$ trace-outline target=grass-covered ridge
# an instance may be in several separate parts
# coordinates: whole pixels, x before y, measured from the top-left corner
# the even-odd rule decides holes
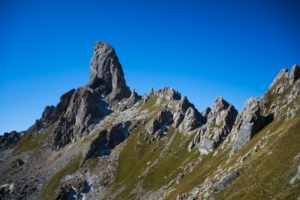
[[[216,199],[276,199],[297,199],[300,195],[300,181],[293,186],[289,184],[290,180],[296,173],[299,162],[294,164],[294,157],[300,153],[300,145],[299,147],[300,139],[300,114],[298,111],[297,117],[286,122],[285,121],[279,122],[274,122],[269,125],[258,134],[244,147],[238,153],[234,159],[250,151],[259,141],[264,136],[268,136],[264,143],[267,142],[265,147],[247,160],[246,160],[244,165],[252,166],[246,170],[244,170],[239,179],[238,179],[226,189],[215,195]]]
[[[16,147],[13,152],[13,155],[18,155],[22,153],[23,152],[31,150],[37,150],[37,149],[42,147],[45,144],[49,144],[49,137],[47,137],[53,130],[55,126],[55,124],[52,124],[52,125],[46,128],[39,133],[36,137],[34,136],[33,135],[33,127],[31,127],[27,130],[25,135],[24,137]]]

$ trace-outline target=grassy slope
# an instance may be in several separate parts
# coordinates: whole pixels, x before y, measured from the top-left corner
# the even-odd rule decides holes
[[[71,160],[69,162],[66,166],[53,175],[50,180],[46,183],[41,192],[41,198],[44,199],[54,199],[57,194],[57,193],[53,192],[60,187],[60,180],[67,175],[75,173],[79,168],[81,163],[82,163],[83,158],[83,154],[81,153],[79,154]]]
[[[300,197],[300,181],[296,182],[294,187],[289,185],[290,179],[296,174],[299,163],[293,163],[293,159],[300,151],[300,111],[297,112],[294,118],[285,121],[285,116],[286,108],[283,113],[262,130],[246,145],[231,158],[228,156],[230,149],[221,149],[222,145],[213,152],[206,156],[202,156],[202,161],[198,162],[200,155],[195,147],[191,153],[187,151],[188,145],[194,137],[195,132],[188,136],[170,128],[167,136],[158,141],[154,141],[149,145],[146,144],[151,140],[151,136],[145,141],[143,141],[146,135],[145,125],[140,125],[132,132],[119,156],[119,164],[117,174],[115,180],[108,185],[112,194],[117,193],[116,199],[139,199],[141,194],[142,195],[149,191],[156,191],[164,186],[169,187],[168,184],[176,179],[180,173],[185,173],[184,177],[177,183],[173,183],[171,186],[174,190],[169,193],[166,199],[175,199],[179,193],[185,193],[190,191],[196,186],[204,182],[205,178],[214,176],[217,169],[226,169],[235,164],[240,157],[253,150],[263,136],[268,136],[262,143],[267,142],[264,148],[248,158],[238,167],[242,169],[240,177],[232,184],[220,192],[212,194],[215,199],[293,199]],[[42,197],[54,198],[50,193],[54,194],[55,189],[59,188],[61,178],[69,174],[76,173],[82,160],[82,154],[79,154],[51,178],[42,191]],[[34,149],[37,146],[41,146],[42,142],[46,137],[48,132],[54,128],[51,126],[33,139],[29,129],[25,137],[14,151],[15,155],[25,151]],[[140,112],[147,109],[149,113],[153,113],[148,122],[152,120],[168,101],[162,100],[160,108],[156,104],[158,96],[154,94],[145,105],[141,105]],[[278,98],[282,99],[281,95],[285,95],[289,93],[291,88],[282,94],[276,95],[269,92],[266,93],[270,101],[270,106],[274,100]],[[193,163],[193,170],[184,172],[183,169],[189,163]],[[89,160],[86,164],[94,168],[98,160]],[[158,160],[157,164],[148,166],[148,162],[153,163]],[[141,176],[145,170],[148,170],[145,176]],[[215,151],[219,151],[217,155],[213,156]],[[137,136],[140,132],[144,132],[141,136]],[[138,187],[142,189],[138,191],[134,190]],[[168,142],[172,142],[168,147]]]
[[[298,110],[297,117],[286,122],[282,119],[273,122],[258,134],[257,134],[253,140],[242,149],[233,159],[235,159],[239,156],[253,149],[258,140],[264,135],[268,135],[267,139],[268,143],[265,147],[252,157],[245,161],[244,165],[251,165],[252,167],[244,171],[239,178],[231,185],[219,193],[215,195],[216,199],[275,199],[295,199],[300,197],[300,188],[299,186],[300,182],[293,187],[288,184],[290,180],[296,173],[299,163],[293,163],[293,160],[296,155],[300,153],[300,113]]]
[[[294,118],[285,121],[286,108],[282,112],[275,120],[254,136],[254,138],[231,158],[228,156],[230,149],[223,149],[217,148],[218,153],[215,157],[212,153],[203,157],[203,160],[194,166],[192,172],[186,172],[184,178],[177,184],[171,185],[174,189],[165,199],[175,199],[177,194],[189,192],[196,186],[204,182],[205,178],[214,176],[217,169],[227,169],[237,163],[240,157],[252,151],[255,146],[260,142],[261,145],[266,144],[253,155],[248,157],[245,161],[240,164],[233,170],[242,169],[241,175],[234,183],[218,193],[213,194],[214,199],[266,199],[270,198],[275,199],[294,199],[300,197],[300,191],[299,182],[292,187],[289,184],[290,179],[296,174],[299,163],[293,163],[293,159],[300,151],[300,110]],[[197,163],[196,161],[200,155],[197,151],[188,152],[187,147],[193,136],[183,141],[180,133],[173,130],[169,132],[167,140],[168,140],[173,133],[175,136],[170,148],[166,150],[166,157],[160,155],[157,151],[153,152],[156,147],[159,152],[163,149],[153,144],[146,146],[142,140],[144,136],[136,136],[139,132],[144,131],[145,127],[141,126],[129,139],[120,156],[118,173],[114,183],[113,191],[123,190],[117,197],[117,199],[134,199],[139,197],[133,191],[137,185],[143,186],[144,192],[149,191],[155,191],[169,183],[176,178],[178,174],[183,173],[183,167],[186,163],[191,162]],[[266,93],[270,98],[270,105],[277,98],[283,99],[283,96],[287,95],[291,92],[291,87],[281,94],[276,94]],[[156,160],[157,158],[159,163],[148,171],[147,176],[138,178],[146,168],[147,162]],[[151,98],[146,108],[153,110],[154,102]],[[160,145],[165,145],[166,141],[160,141]],[[263,135],[267,138],[262,140]]]
[[[235,164],[240,157],[252,151],[257,144],[261,141],[261,145],[266,144],[263,148],[240,164],[239,167],[242,171],[241,175],[234,183],[218,193],[213,193],[213,198],[218,199],[295,199],[300,197],[300,180],[293,186],[289,185],[289,181],[296,174],[299,163],[293,163],[294,157],[300,153],[300,111],[297,112],[294,118],[287,120],[285,114],[288,108],[284,108],[278,117],[261,131],[255,135],[253,139],[233,156],[227,164],[229,148],[223,152],[219,151],[218,155],[214,157],[210,154],[204,158],[192,173],[188,174],[185,178],[166,199],[175,199],[177,194],[191,191],[197,185],[203,183],[206,177],[213,175],[215,170],[219,167],[222,169],[227,169]],[[283,97],[290,93],[292,86],[281,94],[272,94],[269,90],[266,94],[270,100],[270,105],[277,99],[283,100]],[[299,104],[299,99],[294,103]],[[263,136],[266,136],[266,139],[262,140]]]
[[[49,143],[47,136],[49,136],[49,134],[54,128],[55,124],[52,124],[52,125],[43,130],[38,136],[34,137],[32,134],[32,127],[27,130],[25,136],[16,147],[13,152],[13,155],[18,155],[22,153],[23,152],[31,150],[37,150],[43,146],[43,144],[48,143]]]

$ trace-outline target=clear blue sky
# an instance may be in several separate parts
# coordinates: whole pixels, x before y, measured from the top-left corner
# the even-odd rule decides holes
[[[151,87],[157,90],[165,86],[172,87],[188,98],[201,111],[212,104],[216,97],[222,96],[240,111],[247,99],[253,96],[262,96],[280,69],[285,67],[290,69],[293,64],[300,63],[300,1],[280,0],[242,0],[232,1],[198,0],[192,1],[176,0],[168,1],[148,0],[108,1],[100,0],[96,1],[18,0],[0,0],[0,133],[25,130],[39,118],[46,105],[56,105],[61,95],[69,90],[86,84],[89,76],[89,64],[94,43],[98,40],[107,42],[114,46],[124,70],[127,85],[135,88],[139,94],[148,93]]]

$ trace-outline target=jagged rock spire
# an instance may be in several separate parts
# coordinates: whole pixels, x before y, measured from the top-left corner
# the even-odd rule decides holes
[[[154,94],[153,86],[152,88],[151,86],[150,92],[150,96]]]
[[[97,92],[103,97],[110,101],[119,100],[123,98],[128,98],[131,93],[129,88],[127,87],[122,68],[115,51],[113,47],[107,43],[103,42],[96,42],[94,49],[94,54],[91,59],[90,64],[91,72],[88,83],[88,86],[93,89]]]

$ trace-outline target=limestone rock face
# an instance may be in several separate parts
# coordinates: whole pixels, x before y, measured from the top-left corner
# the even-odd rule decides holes
[[[298,65],[297,64],[293,65],[293,66],[290,73],[289,78],[290,82],[289,80],[290,85],[294,83],[296,80],[300,78],[300,69]]]
[[[206,121],[204,117],[193,107],[191,106],[186,110],[184,118],[179,128],[180,128],[180,131],[184,133],[191,131],[201,126],[206,123]]]
[[[212,108],[208,107],[206,109],[201,112],[202,116],[207,119],[208,115],[211,111],[211,109]]]
[[[292,66],[291,71],[289,74],[287,68],[282,69],[276,77],[270,86],[269,89],[271,89],[273,93],[282,93],[291,85],[297,80],[300,78],[300,69],[298,65],[296,64]],[[274,87],[275,86],[277,87]]]
[[[187,98],[185,97],[183,97],[180,101],[176,107],[176,109],[174,115],[174,125],[176,129],[179,125],[180,125],[184,118],[185,113],[188,108],[190,105],[190,104]]]
[[[61,96],[60,101],[56,107],[51,106],[45,108],[42,118],[36,122],[36,136],[41,129],[50,125],[56,123],[55,127],[52,133],[52,149],[59,149],[72,141],[74,141],[90,133],[98,122],[113,111],[110,109],[119,109],[123,110],[132,107],[140,98],[134,91],[132,94],[126,84],[122,67],[120,63],[113,47],[106,43],[102,42],[97,42],[94,47],[94,54],[91,59],[90,64],[91,72],[87,86],[81,87],[76,90],[73,89]],[[124,98],[129,98],[127,104],[120,107],[117,103]]]
[[[285,79],[289,77],[288,70],[287,68],[283,68],[278,74],[273,81],[269,87],[269,89],[270,89],[276,84],[281,81],[283,80],[281,79]],[[277,88],[273,91],[277,93],[282,93],[285,87],[286,87],[285,84],[281,84],[283,85],[279,85],[279,87],[275,87]]]
[[[108,105],[99,94],[92,90],[86,87],[82,87],[73,92],[72,98],[70,99],[68,107],[60,117],[57,122],[55,128],[53,132],[53,149],[58,149],[70,142],[86,135],[93,129],[94,125],[98,123],[101,119],[109,114]]]
[[[69,105],[70,99],[71,101],[72,96],[75,91],[75,89],[73,89],[68,92],[64,94],[60,97],[60,101],[57,105],[53,113],[53,117],[52,120],[53,122],[57,121],[62,114],[62,113],[66,111]]]
[[[235,121],[236,117],[238,113],[234,106],[230,104],[221,97],[218,97],[214,102],[211,112],[208,114],[207,121],[208,123],[212,123],[219,124],[222,122],[224,122],[226,126],[230,129],[232,129],[232,127]]]
[[[55,109],[56,108],[52,105],[53,106],[46,106],[42,114],[41,122],[46,125],[49,125],[51,123],[52,115]]]
[[[195,137],[193,142],[190,145],[190,149],[199,143],[199,151],[203,154],[207,154],[214,150],[217,146],[221,144],[222,142],[228,135],[231,131],[235,121],[238,113],[234,106],[230,104],[221,97],[218,97],[214,102],[212,108],[207,117],[207,122],[198,132]]]
[[[300,70],[299,66],[295,64],[296,65],[293,65],[290,73],[288,73],[287,69],[282,69],[274,80],[270,87],[269,91],[268,91],[262,96],[261,101],[262,114],[266,115],[272,114],[275,117],[282,113],[285,110],[286,106],[299,96],[299,86]],[[289,90],[288,94],[285,93]]]
[[[113,47],[106,43],[102,42],[97,42],[94,47],[94,54],[90,62],[91,73],[89,78],[88,85],[98,93],[104,98],[111,102],[116,100],[118,101],[124,98],[128,98],[131,93],[129,89],[126,84],[122,67],[120,63]]]
[[[173,120],[173,116],[171,111],[164,109],[163,111],[159,112],[159,113],[156,118],[152,121],[150,123],[147,128],[147,132],[150,134],[154,134],[157,131],[161,129],[165,126],[169,125]]]
[[[135,91],[136,90],[133,90],[130,97],[123,103],[121,104],[118,103],[114,104],[113,108],[117,110],[123,111],[127,109],[129,109],[135,105],[135,104],[141,100],[141,96],[138,95]],[[148,97],[144,97],[144,101],[146,98]]]
[[[119,124],[115,126],[110,130],[105,130],[100,132],[97,138],[91,143],[89,148],[85,154],[84,159],[85,160],[92,158],[110,154],[110,151],[115,148],[115,147],[126,139],[128,138],[129,134],[128,129],[131,123],[129,122],[123,124]]]
[[[298,79],[292,89],[289,95],[288,96],[288,103],[292,102],[292,101],[298,97],[300,97],[300,79]]]
[[[230,155],[232,155],[251,140],[253,136],[265,126],[270,120],[266,117],[265,117],[260,114],[261,112],[260,101],[258,98],[249,98],[251,99],[247,100],[242,111],[237,117],[236,122],[232,131],[233,148],[232,149]]]
[[[179,128],[181,132],[188,132],[193,130],[197,128],[206,123],[206,118],[203,117],[201,113],[199,113],[197,109],[188,101],[187,97],[182,97],[184,98],[175,98],[178,100],[180,99],[179,103],[176,105],[173,118],[174,120],[174,127],[176,128],[180,127]]]

